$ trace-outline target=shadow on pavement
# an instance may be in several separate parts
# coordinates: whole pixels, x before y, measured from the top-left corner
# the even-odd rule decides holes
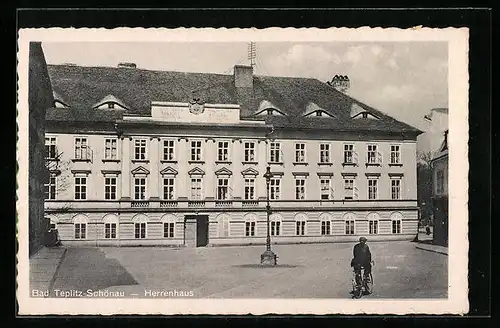
[[[75,290],[85,292],[89,289],[95,291],[107,288],[113,286],[138,285],[138,283],[130,273],[115,259],[107,258],[104,252],[97,248],[68,248],[66,255],[57,272],[51,293],[55,296],[55,290]]]
[[[301,265],[294,265],[282,264],[278,264],[274,266],[269,265],[253,264],[244,264],[240,265],[233,265],[233,267],[248,268],[258,268],[262,269],[269,268],[289,268],[304,267]]]

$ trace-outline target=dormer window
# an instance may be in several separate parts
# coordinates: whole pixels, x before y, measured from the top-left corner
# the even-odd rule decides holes
[[[59,100],[55,99],[54,102],[54,107],[57,108],[68,108],[68,106],[63,102]]]
[[[378,117],[371,113],[367,111],[364,111],[352,117],[353,119],[357,119],[361,118],[366,119],[379,119]]]
[[[263,100],[260,104],[258,109],[254,112],[254,115],[265,116],[286,116],[286,114],[279,109],[279,108],[269,101],[265,100]]]
[[[115,105],[115,104],[111,102],[109,103],[108,104],[108,109],[114,109]]]
[[[100,101],[93,106],[94,109],[102,109],[121,110],[126,110],[129,108],[124,104],[125,103],[113,95],[109,95],[105,97]]]
[[[306,106],[305,105],[305,110],[303,114],[304,117],[322,117],[335,118],[335,116],[327,111],[316,104],[312,102],[308,102]]]

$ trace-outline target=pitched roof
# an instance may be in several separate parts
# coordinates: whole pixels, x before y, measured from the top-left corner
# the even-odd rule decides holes
[[[239,104],[241,109],[241,117],[247,119],[258,119],[255,115],[263,101],[271,103],[285,113],[287,116],[263,116],[266,122],[282,128],[315,128],[348,130],[352,131],[369,130],[392,132],[406,132],[421,133],[418,129],[397,120],[338,91],[317,79],[286,77],[254,76],[253,89],[235,87],[232,75],[204,73],[193,73],[107,67],[90,67],[59,65],[49,65],[48,69],[54,91],[64,97],[70,109],[52,109],[47,112],[47,120],[78,121],[111,121],[120,118],[123,113],[91,109],[96,102],[111,94],[120,99],[129,106],[129,113],[136,113],[140,115],[149,115],[152,101],[187,102],[195,98],[207,103],[230,104]],[[321,119],[310,117],[302,117],[309,103],[313,103],[335,117]],[[351,119],[350,114],[353,103],[380,118],[378,119]]]

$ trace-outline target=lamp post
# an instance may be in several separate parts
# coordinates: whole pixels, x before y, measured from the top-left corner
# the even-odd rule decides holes
[[[261,265],[269,265],[273,266],[277,264],[277,258],[276,254],[272,252],[271,248],[270,231],[270,217],[271,211],[270,207],[269,194],[270,181],[273,176],[270,170],[270,167],[268,166],[264,175],[263,175],[266,180],[267,192],[267,197],[266,195],[267,203],[266,207],[267,221],[267,229],[266,246],[266,250],[261,255]]]

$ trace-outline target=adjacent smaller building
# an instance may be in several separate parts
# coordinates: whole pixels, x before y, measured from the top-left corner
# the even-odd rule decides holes
[[[431,162],[433,181],[432,203],[434,215],[434,229],[433,235],[434,243],[445,246],[448,246],[448,129],[444,133],[444,139],[441,146],[434,156]]]

